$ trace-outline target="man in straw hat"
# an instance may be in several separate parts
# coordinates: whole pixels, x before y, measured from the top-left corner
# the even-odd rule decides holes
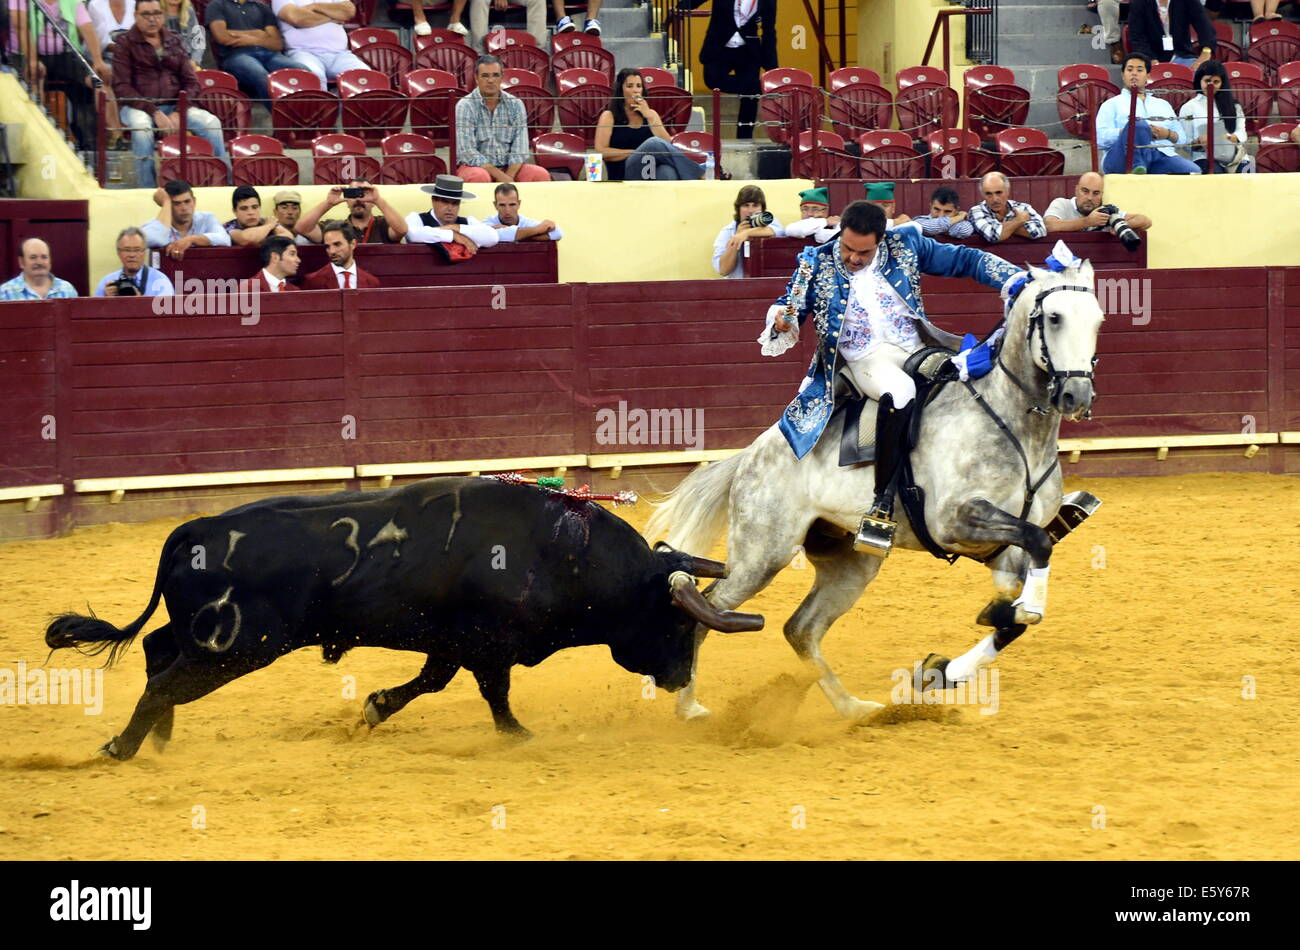
[[[460,206],[463,199],[475,199],[475,195],[464,191],[464,182],[459,176],[437,175],[434,185],[421,185],[421,190],[431,194],[432,210],[425,212],[413,212],[405,218],[408,243],[417,243],[459,245],[463,250],[454,256],[466,255],[471,256],[481,248],[498,244],[499,236],[495,229],[473,218],[460,216]]]

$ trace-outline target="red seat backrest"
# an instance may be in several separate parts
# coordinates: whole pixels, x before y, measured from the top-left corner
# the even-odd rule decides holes
[[[395,32],[384,28],[368,27],[362,27],[350,31],[348,35],[349,47],[354,52],[366,45],[375,44],[391,45],[401,47],[402,45],[398,36]]]
[[[855,83],[868,83],[881,86],[881,76],[875,71],[865,67],[843,67],[833,71],[828,78],[828,89],[833,92],[844,86]]]
[[[864,153],[880,148],[891,147],[897,147],[912,148],[912,142],[909,136],[902,132],[894,130],[870,130],[859,136],[857,141]]]
[[[798,85],[810,87],[814,86],[812,74],[806,70],[790,67],[782,67],[768,70],[763,73],[761,86],[763,93],[778,91],[783,87],[791,85]]]
[[[375,70],[363,69],[346,70],[338,76],[336,81],[340,96],[346,98],[363,93],[379,91],[388,92],[392,91],[391,83],[387,74]]]
[[[187,151],[189,155],[213,156],[213,145],[205,139],[193,134],[188,134]],[[181,138],[179,134],[165,136],[158,144],[159,153],[164,157],[170,157],[179,156],[181,152]]]
[[[271,72],[268,77],[269,96],[273,99],[305,90],[316,91],[324,91],[321,82],[314,74],[305,69],[287,68]]]
[[[1248,35],[1250,46],[1266,38],[1279,36],[1294,40],[1300,45],[1300,25],[1284,20],[1268,20],[1262,22],[1254,23],[1250,26]]]
[[[1241,78],[1256,80],[1262,82],[1264,78],[1263,70],[1260,65],[1250,62],[1234,62],[1225,65],[1232,83]]]
[[[1002,130],[996,135],[995,140],[999,153],[1006,153],[1022,149],[1033,148],[1049,148],[1049,140],[1047,134],[1042,129],[1018,127]]]
[[[201,87],[205,89],[217,88],[238,91],[238,83],[236,77],[224,71],[216,70],[201,69],[196,71],[196,76]]]
[[[969,68],[964,74],[964,84],[967,88],[974,87],[981,87],[994,84],[1017,85],[1013,70],[1006,67],[994,65],[983,65]]]
[[[572,31],[562,34],[558,34],[552,37],[551,50],[552,54],[562,51],[563,49],[584,46],[603,49],[603,43],[599,37],[576,31]]]
[[[418,52],[431,45],[448,43],[460,46],[465,44],[467,37],[447,29],[432,29],[430,34],[423,36],[415,34],[415,51]]]
[[[1277,144],[1289,142],[1291,131],[1296,127],[1296,123],[1281,122],[1265,126],[1259,130],[1260,144]]]
[[[410,71],[403,78],[404,90],[408,96],[414,96],[427,91],[438,89],[459,89],[459,83],[456,76],[444,70],[425,68]]]
[[[671,71],[658,67],[639,67],[638,70],[641,74],[644,89],[648,90],[654,87],[672,87],[677,85],[676,78]]]
[[[284,147],[281,141],[271,136],[260,134],[246,134],[232,139],[229,144],[229,149],[232,156],[237,157],[253,157],[261,155],[284,155]]]
[[[431,137],[412,133],[395,133],[384,137],[381,143],[381,153],[384,157],[410,154],[433,155],[436,151],[436,145]]]
[[[601,72],[597,70],[579,67],[564,70],[557,74],[557,90],[562,92],[580,85],[609,85],[609,79]]]
[[[1191,88],[1194,76],[1193,70],[1185,65],[1170,63],[1154,63],[1150,72],[1150,81],[1172,86],[1176,84],[1185,84],[1185,88]]]
[[[545,88],[542,78],[532,71],[518,68],[505,68],[503,75],[503,87],[508,89],[513,86],[522,85],[534,86],[538,88]]]
[[[1284,88],[1300,82],[1300,61],[1294,61],[1281,65],[1278,69],[1279,86]]]
[[[936,153],[965,147],[975,149],[980,148],[980,140],[977,134],[969,130],[953,128],[937,130],[926,135],[925,140],[928,144],[931,151]]]
[[[1104,67],[1092,64],[1072,64],[1061,67],[1058,71],[1058,89],[1072,84],[1084,79],[1094,79],[1112,83],[1109,71]]]
[[[692,157],[709,152],[713,152],[716,158],[719,152],[718,140],[712,133],[696,132],[682,132],[673,136],[671,140],[672,144],[692,154]]]
[[[949,81],[947,73],[939,67],[919,66],[911,66],[898,70],[895,77],[897,86],[900,90],[914,84],[922,82],[935,83],[941,85],[948,85]]]
[[[520,45],[537,46],[535,38],[530,34],[522,30],[498,28],[490,31],[486,37],[486,48],[489,53],[495,53],[507,47]]]
[[[312,156],[355,155],[366,155],[366,147],[364,141],[359,137],[343,133],[329,133],[315,137],[311,142]]]

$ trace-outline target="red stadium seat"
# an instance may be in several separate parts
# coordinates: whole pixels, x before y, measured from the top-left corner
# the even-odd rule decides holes
[[[591,69],[603,73],[606,84],[612,87],[616,73],[614,55],[602,47],[583,44],[568,46],[553,54],[550,61],[551,70],[557,78],[562,72],[575,68]],[[566,38],[573,34],[567,33],[561,36]]]
[[[556,34],[552,37],[551,48],[552,55],[567,49],[583,46],[604,49],[603,43],[600,37],[586,34],[580,31],[573,31],[562,34]]]
[[[450,73],[456,77],[458,84],[468,92],[475,88],[474,67],[477,54],[469,47],[461,43],[441,42],[427,44],[421,49],[417,50],[413,64],[416,69],[437,69]]]
[[[1092,64],[1072,64],[1061,67],[1057,72],[1058,90],[1086,80],[1093,80],[1111,82],[1109,70],[1105,67]]]
[[[341,100],[342,126],[345,132],[359,136],[369,145],[379,144],[382,139],[401,130],[405,124],[409,103],[405,96],[393,90],[386,74],[373,70],[348,70],[339,75],[337,83]]]
[[[611,89],[601,73],[588,69],[574,68],[560,73],[557,77],[557,85],[560,90],[556,107],[559,123],[563,131],[580,136],[589,147],[594,143],[595,124],[601,112],[606,109],[612,96]]]
[[[986,85],[970,85],[966,86],[968,125],[981,138],[991,138],[1004,129],[1022,126],[1027,119],[1030,106],[1030,92],[1020,86],[997,83],[991,83]]]
[[[844,67],[834,70],[828,77],[828,90],[834,92],[845,86],[860,83],[872,84],[878,86],[882,85],[880,74],[869,68],[853,66],[855,67]]]
[[[844,139],[836,133],[821,131],[814,132],[804,131],[798,134],[792,160],[791,177],[821,180],[832,178],[840,179],[857,177],[857,160],[846,153]],[[818,146],[815,154],[813,147],[814,140]]]
[[[1224,20],[1213,20],[1217,42],[1216,59],[1222,62],[1241,62],[1244,58],[1242,48],[1236,41],[1232,24]]]
[[[1279,90],[1276,98],[1279,117],[1282,121],[1294,121],[1300,117],[1300,61],[1283,64],[1278,70],[1278,84]]]
[[[429,46],[442,44],[465,45],[468,38],[449,29],[433,28],[429,34],[424,36],[414,35],[415,50],[417,54]]]
[[[1258,134],[1259,129],[1265,124],[1272,109],[1274,92],[1265,77],[1263,68],[1255,62],[1234,62],[1225,65],[1229,76],[1234,98],[1239,102],[1246,117],[1248,133],[1252,135]]]
[[[1183,105],[1195,95],[1193,84],[1194,73],[1189,67],[1173,63],[1153,63],[1147,88],[1171,105],[1176,114]]]
[[[638,67],[643,83],[644,88],[649,92],[657,86],[670,87],[678,87],[676,76],[669,70],[658,67]]]
[[[554,98],[539,86],[519,85],[510,88],[510,92],[524,103],[527,119],[529,138],[552,130],[554,124],[556,104]]]
[[[1007,129],[1000,132],[995,136],[995,143],[1000,154],[1006,154],[1011,152],[1034,148],[1049,148],[1049,142],[1048,135],[1043,130],[1034,128],[1021,127]]]
[[[393,88],[400,87],[401,79],[413,66],[413,54],[402,46],[376,42],[363,44],[355,50],[356,55],[370,67],[387,75]]]
[[[506,67],[503,73],[503,88],[513,92],[513,86],[524,85],[544,89],[544,78],[531,70]]]
[[[382,28],[368,27],[362,27],[350,31],[347,35],[350,50],[355,53],[370,45],[389,45],[402,47],[400,36],[394,31]]]
[[[917,153],[914,149],[909,135],[900,131],[876,130],[863,133],[857,140],[862,154],[859,164],[859,177],[868,180],[900,180],[922,178],[926,175],[925,156]]]
[[[434,69],[417,69],[407,74],[403,81],[405,91],[409,99],[409,113],[412,132],[428,136],[440,145],[450,144],[449,133],[451,115],[455,105],[466,93],[455,76],[446,71]]]
[[[932,160],[931,167],[933,176],[946,178],[961,175],[968,177],[980,177],[996,169],[996,156],[980,148],[980,137],[971,130],[948,128],[931,132],[924,137],[930,148]],[[951,163],[940,160],[948,157],[955,160]]]
[[[898,70],[896,74],[896,86],[900,91],[918,83],[930,83],[947,86],[949,82],[948,74],[940,67],[918,66],[911,66]]]
[[[1013,70],[1006,67],[994,65],[983,65],[968,68],[964,74],[964,86],[968,89],[973,88],[979,88],[991,85],[1018,85]]]
[[[251,101],[245,93],[240,90],[234,76],[217,70],[197,70],[200,91],[194,98],[194,105],[216,116],[223,130],[223,139],[228,140],[247,132],[251,125]]]
[[[497,28],[488,32],[485,41],[487,52],[495,55],[508,48],[519,46],[537,46],[535,38],[524,30]]]
[[[1270,144],[1262,145],[1255,157],[1256,168],[1259,173],[1293,173],[1300,172],[1300,145],[1292,143],[1284,144]]]
[[[768,138],[780,144],[788,143],[795,131],[820,130],[822,123],[822,92],[813,86],[811,73],[795,68],[778,68],[765,71],[761,79],[762,98],[760,102],[759,121],[767,125]]]
[[[710,133],[698,132],[682,132],[673,136],[671,140],[672,144],[688,154],[693,160],[703,164],[709,152],[714,153],[715,161],[721,150],[716,136]]]
[[[229,172],[224,162],[213,156],[213,146],[207,140],[192,134],[188,135],[185,145],[187,154],[184,172],[182,176],[181,149],[181,136],[174,134],[165,137],[158,142],[158,151],[162,158],[161,181],[165,182],[182,177],[196,187],[226,186],[229,182]]]
[[[1067,134],[1075,138],[1087,139],[1091,137],[1097,111],[1105,101],[1119,94],[1119,87],[1107,79],[1080,77],[1061,85],[1057,92],[1058,115]]]
[[[313,184],[337,185],[356,178],[376,182],[381,171],[379,162],[367,154],[365,143],[359,138],[350,134],[330,133],[316,137],[311,143],[313,158]]]
[[[1260,146],[1267,144],[1278,144],[1290,142],[1290,133],[1296,127],[1296,123],[1290,122],[1281,122],[1262,127],[1259,133]]]
[[[229,147],[230,154],[234,157],[256,157],[265,155],[278,156],[284,155],[284,145],[280,140],[268,135],[258,134],[248,134],[236,138],[231,141]]]
[[[265,186],[297,184],[299,179],[298,163],[293,159],[283,155],[283,143],[268,135],[249,134],[233,138],[229,144],[233,167],[232,184],[236,186],[244,185]]]
[[[685,130],[690,121],[694,100],[690,93],[676,86],[666,86],[660,83],[653,86],[645,87],[645,98],[650,107],[660,115],[666,130],[670,136]]]
[[[431,137],[408,133],[398,133],[385,137],[381,145],[382,165],[379,178],[379,184],[420,184],[434,181],[437,175],[447,173],[445,162],[435,154],[436,146]]]
[[[518,70],[525,70],[535,73],[539,78],[539,82],[544,83],[550,67],[550,62],[544,51],[536,46],[516,45],[501,50],[495,54],[501,61],[504,68],[512,68]]]
[[[1263,68],[1266,79],[1270,85],[1277,86],[1277,70],[1284,64],[1300,59],[1300,26],[1285,20],[1271,20],[1253,24],[1250,28],[1250,44],[1247,50],[1247,59]]]
[[[533,139],[533,147],[536,163],[549,171],[564,170],[572,180],[585,179],[584,168],[587,145],[581,136],[565,132],[547,132]]]
[[[305,147],[317,136],[333,130],[338,120],[339,102],[337,97],[323,89],[315,75],[304,69],[283,69],[269,73],[268,83],[271,100],[271,114],[274,133],[291,147]]]
[[[827,94],[827,102],[829,114],[834,131],[849,140],[856,138],[864,131],[890,128],[893,109],[893,100],[888,90],[875,83],[864,81],[855,83],[843,83]],[[865,73],[869,70],[836,70],[836,72]]]
[[[957,126],[960,116],[960,100],[956,92],[948,86],[925,82],[917,82],[900,89],[894,102],[900,129],[915,139],[924,138],[930,131]]]
[[[1000,169],[1004,175],[1012,178],[1019,177],[1057,175],[1064,174],[1065,155],[1061,152],[1047,147],[1031,147],[1001,154],[999,160]]]

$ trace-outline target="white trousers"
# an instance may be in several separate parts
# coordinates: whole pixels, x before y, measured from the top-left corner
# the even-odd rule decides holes
[[[1121,38],[1121,31],[1119,22],[1120,8],[1120,0],[1098,0],[1098,11],[1103,27],[1103,36],[1106,43],[1118,43]]]
[[[550,50],[546,20],[546,9],[545,0],[516,0],[525,10],[527,32],[532,35],[541,49]],[[470,25],[472,45],[475,50],[483,49],[488,28],[489,0],[470,0]]]
[[[890,393],[895,408],[901,408],[912,402],[916,395],[915,385],[909,375],[902,368],[910,352],[892,343],[879,343],[864,358],[844,360],[846,367],[858,389],[867,395],[878,400],[886,393]]]

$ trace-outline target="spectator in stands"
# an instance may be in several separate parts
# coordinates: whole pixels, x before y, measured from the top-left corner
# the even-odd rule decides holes
[[[273,11],[280,20],[287,54],[299,67],[307,69],[317,76],[323,85],[348,69],[370,69],[366,63],[349,51],[346,32],[342,24],[352,19],[356,12],[353,2],[318,2],[314,0],[273,0]]]
[[[134,24],[135,0],[86,0],[85,9],[90,23],[78,23],[78,27],[91,58],[93,67],[103,83],[106,95],[105,116],[107,127],[107,145],[110,150],[115,149],[120,145],[122,138],[116,99],[112,92],[112,63],[113,43]]]
[[[357,266],[355,256],[358,234],[347,221],[328,221],[322,226],[323,242],[330,263],[303,278],[301,288],[305,290],[324,289],[376,288],[381,286],[380,281],[373,275]]]
[[[423,8],[424,0],[411,0],[411,11],[413,19],[413,32],[420,36],[429,36],[432,31]],[[447,29],[468,38],[470,32],[461,22],[463,12],[468,0],[453,0]]]
[[[734,203],[734,220],[723,226],[714,242],[712,263],[716,272],[726,278],[743,278],[743,248],[746,242],[756,238],[785,236],[785,232],[781,222],[767,210],[764,192],[757,185],[746,185],[740,189]]]
[[[460,216],[460,204],[463,199],[472,199],[476,196],[463,190],[463,179],[452,175],[438,175],[434,185],[421,185],[422,190],[432,195],[430,212],[413,212],[405,219],[407,243],[446,244],[450,260],[459,260],[471,257],[481,248],[495,246],[500,239],[497,230],[472,218]]]
[[[40,238],[31,237],[21,241],[19,258],[20,274],[0,286],[0,301],[18,301],[44,299],[73,298],[79,295],[69,282],[53,275],[51,268],[51,252],[48,244]]]
[[[300,265],[300,258],[296,245],[286,237],[272,236],[263,243],[261,255],[263,266],[254,279],[260,281],[259,291],[263,293],[274,292],[295,291],[301,289],[287,280],[296,275]]]
[[[96,112],[90,77],[76,54],[50,24],[58,23],[68,35],[74,47],[81,49],[85,30],[91,23],[90,16],[79,0],[9,0],[8,7],[12,20],[7,46],[10,52],[23,51],[29,84],[43,98],[46,82],[57,83],[71,108],[71,131],[79,150],[95,149]]]
[[[364,196],[346,199],[343,195],[344,186],[336,186],[331,188],[322,202],[303,216],[296,226],[298,234],[305,237],[303,243],[322,243],[324,234],[318,224],[325,213],[345,200],[349,209],[348,221],[357,234],[359,243],[400,243],[406,235],[406,225],[401,215],[381,197],[376,187],[363,180],[353,180],[345,187],[365,189]],[[383,215],[374,215],[375,207],[381,211]]]
[[[148,268],[145,264],[147,242],[143,231],[139,228],[131,226],[122,230],[117,237],[116,251],[122,266],[118,269],[106,274],[99,282],[92,296],[166,296],[175,294],[174,286],[168,277],[159,270]],[[129,281],[134,289],[131,293],[124,281]]]
[[[1096,138],[1098,147],[1107,150],[1102,162],[1102,172],[1121,173],[1125,172],[1128,119],[1133,96],[1137,97],[1136,115],[1137,119],[1134,135],[1133,167],[1134,173],[1175,174],[1195,174],[1199,171],[1195,165],[1175,152],[1174,145],[1182,142],[1186,135],[1169,102],[1146,92],[1151,62],[1144,54],[1130,53],[1125,56],[1122,76],[1124,88],[1118,95],[1103,102],[1096,116]],[[1155,140],[1163,141],[1164,145],[1152,145]]]
[[[529,163],[531,158],[525,105],[518,98],[502,90],[503,65],[496,56],[485,55],[478,58],[475,65],[476,89],[458,101],[456,108],[456,143],[459,166],[455,175],[466,182],[477,183],[523,181],[550,181],[549,173],[538,165]]]
[[[179,35],[162,27],[163,12],[159,0],[137,0],[135,11],[136,22],[115,44],[113,59],[113,89],[120,103],[121,119],[131,130],[133,149],[138,168],[137,185],[152,188],[156,183],[154,160],[154,129],[167,135],[179,132],[179,117],[174,114],[179,93],[183,91],[192,98],[201,90],[195,72]],[[190,105],[187,112],[187,129],[211,142],[214,155],[225,160],[226,154],[220,121],[205,110]]]
[[[913,219],[927,237],[937,238],[944,234],[955,239],[963,239],[974,234],[974,227],[970,220],[966,211],[959,209],[959,197],[955,189],[948,186],[941,186],[933,192],[931,198],[930,213]]]
[[[1214,99],[1214,143],[1215,172],[1253,172],[1253,165],[1246,151],[1247,129],[1243,109],[1233,96],[1227,71],[1223,64],[1214,59],[1199,65],[1194,78],[1194,87],[1200,90],[1196,96],[1185,102],[1179,113],[1185,129],[1185,140],[1189,143],[1191,160],[1203,171],[1207,169],[1206,150],[1206,131],[1210,96]]]
[[[1123,59],[1123,47],[1121,43],[1120,14],[1120,0],[1097,0],[1096,6],[1099,13],[1103,30],[1103,38],[1108,48],[1112,64],[1120,64]]]
[[[150,248],[165,248],[164,253],[176,260],[182,260],[187,249],[196,246],[231,246],[231,238],[212,212],[195,210],[195,198],[189,183],[176,178],[154,192],[153,199],[161,207],[158,216],[142,225],[142,229]]]
[[[828,190],[824,186],[800,192],[800,220],[792,223],[784,228],[784,236],[792,238],[805,238],[812,237],[817,244],[823,244],[832,239],[839,233],[840,216],[831,216]]]
[[[257,0],[210,0],[204,12],[213,40],[213,51],[222,69],[234,76],[250,98],[264,102],[269,99],[268,74],[281,68],[300,68],[300,63],[284,53],[284,39],[279,28],[277,17],[267,5]]]
[[[296,244],[303,245],[314,243],[297,230],[297,225],[302,214],[301,207],[302,200],[299,191],[287,189],[276,193],[273,199],[273,215],[280,226],[293,235]]]
[[[990,172],[981,179],[981,189],[985,200],[970,209],[969,216],[972,226],[990,243],[997,243],[1014,235],[1029,239],[1043,238],[1047,232],[1042,216],[1028,204],[1010,200],[1011,185],[1008,179],[999,172]]]
[[[660,116],[644,99],[642,74],[637,69],[623,68],[617,75],[613,94],[609,106],[598,115],[594,144],[604,160],[607,180],[696,180],[703,176],[705,169],[673,144]]]
[[[1145,54],[1150,60],[1158,62],[1171,62],[1195,68],[1213,56],[1217,47],[1217,35],[1201,0],[1131,0],[1128,20],[1130,52]],[[1191,40],[1191,28],[1195,28],[1198,42],[1194,45]]]
[[[525,7],[526,28],[541,49],[548,49],[548,36],[546,24],[545,0],[509,0],[513,5]],[[507,3],[502,0],[470,0],[470,23],[471,45],[477,48],[483,48],[488,29],[488,9],[490,1],[498,11],[506,11]]]
[[[896,214],[896,210],[894,196],[895,186],[894,182],[870,182],[864,184],[866,200],[881,207],[885,211],[888,231],[912,221],[911,217],[905,214]]]
[[[164,12],[164,25],[167,29],[180,35],[195,70],[202,68],[200,64],[207,46],[207,34],[189,0],[162,0]]]
[[[287,230],[273,218],[269,221],[260,214],[260,196],[255,187],[245,185],[235,188],[232,197],[232,206],[235,217],[223,224],[234,246],[259,245],[268,237],[274,234],[293,239],[294,232]]]
[[[1044,215],[1045,226],[1049,233],[1063,232],[1108,230],[1121,237],[1116,228],[1119,222],[1126,224],[1134,231],[1145,231],[1153,225],[1151,219],[1144,215],[1103,208],[1104,178],[1096,172],[1087,172],[1079,177],[1074,197],[1059,196],[1050,203]]]
[[[563,238],[563,231],[550,219],[540,221],[523,216],[519,212],[521,202],[517,187],[509,182],[496,185],[494,193],[494,206],[496,213],[484,219],[483,223],[496,229],[500,242],[520,242],[530,240],[548,240],[557,241]]]
[[[700,52],[700,60],[704,68],[704,84],[710,88],[741,96],[737,125],[737,138],[752,138],[755,120],[758,113],[758,97],[761,91],[760,71],[778,67],[777,44],[777,0],[736,0],[732,3],[715,0]],[[707,0],[679,0],[678,10],[695,10]]]
[[[599,36],[602,32],[598,17],[603,0],[588,0],[586,17],[582,31],[590,35]],[[577,26],[570,16],[566,14],[564,0],[553,0],[553,8],[556,21],[555,30],[556,35],[577,30]]]
[[[1282,0],[1249,0],[1253,15],[1253,22],[1257,23],[1267,20],[1280,20],[1284,18],[1277,12]]]

